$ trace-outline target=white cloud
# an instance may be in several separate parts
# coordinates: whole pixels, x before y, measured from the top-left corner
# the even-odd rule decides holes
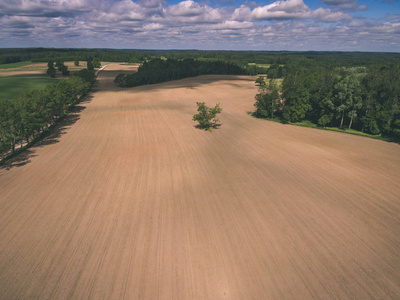
[[[213,28],[218,29],[246,29],[250,28],[254,26],[252,22],[245,21],[243,22],[228,20],[224,22],[213,26]]]
[[[165,20],[171,23],[181,24],[184,23],[217,23],[223,21],[221,10],[213,8],[207,5],[201,5],[191,0],[187,0],[181,2],[176,5],[170,5],[166,11],[166,15]]]
[[[351,20],[352,18],[349,14],[338,11],[333,11],[329,9],[319,8],[314,11],[312,11],[311,15],[315,20],[328,23],[334,23],[343,20]]]
[[[173,5],[169,7],[169,13],[174,16],[182,16],[189,17],[198,16],[203,14],[206,13],[207,7],[208,6],[202,6],[199,4],[191,0],[185,0],[187,1],[183,1],[176,5]]]
[[[91,2],[86,0],[73,0],[69,1],[61,0],[18,0],[14,1],[4,1],[0,2],[0,15],[10,15],[41,16],[53,17],[73,15],[90,11]]]
[[[150,24],[145,24],[143,27],[143,29],[147,31],[147,30],[151,31],[158,30],[162,29],[164,26],[160,24],[156,23],[148,23]]]
[[[253,10],[250,17],[254,20],[282,20],[301,19],[310,18],[310,8],[304,4],[303,0],[287,0],[285,1],[277,1],[271,4],[262,7],[258,7]]]
[[[251,16],[251,11],[249,7],[244,5],[239,6],[241,7],[235,9],[232,15],[232,19],[235,20],[239,21],[250,20]]]
[[[302,0],[288,0],[284,1],[277,1],[265,6],[256,7],[252,12],[249,7],[243,5],[233,11],[232,18],[234,20],[240,21],[249,20],[255,21],[278,20],[290,20],[313,19],[320,22],[332,23],[344,20],[351,20],[352,18],[349,14],[342,12],[329,9],[319,8],[315,10],[311,10]]]

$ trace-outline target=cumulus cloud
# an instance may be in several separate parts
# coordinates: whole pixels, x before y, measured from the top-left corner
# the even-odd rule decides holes
[[[114,22],[118,20],[123,21],[121,20],[127,21],[125,20],[138,21],[145,20],[148,15],[147,10],[142,7],[138,4],[131,1],[120,1],[111,6],[107,11],[101,12],[103,19],[114,21]]]
[[[310,10],[308,6],[304,4],[303,0],[288,0],[284,1],[277,1],[271,4],[262,7],[258,7],[253,10],[250,17],[254,20],[270,20],[272,19],[279,20],[302,19],[310,17]]]
[[[173,5],[169,7],[169,13],[174,16],[183,16],[188,17],[197,16],[206,13],[208,6],[202,6],[199,4],[191,0],[187,0],[181,2],[176,5]]]
[[[311,10],[302,0],[285,0],[283,1],[277,1],[265,6],[256,7],[251,11],[248,6],[243,5],[233,11],[232,18],[233,20],[242,21],[248,20],[254,21],[277,20],[290,20],[313,19],[320,22],[332,23],[344,20],[351,20],[351,16],[346,13],[329,9],[319,8],[315,10]]]
[[[319,8],[314,11],[313,10],[311,14],[314,19],[318,21],[329,23],[334,23],[343,20],[350,20],[353,18],[348,14],[343,12],[330,10],[330,9]]]
[[[207,5],[202,5],[191,0],[187,0],[181,2],[176,5],[170,5],[166,11],[166,20],[171,22],[186,23],[216,23],[222,21],[222,15],[220,9],[213,8]]]
[[[147,30],[152,31],[159,30],[163,28],[164,26],[160,24],[156,23],[151,23],[143,25],[143,28],[146,32]]]
[[[251,11],[249,7],[244,5],[239,6],[241,7],[235,9],[232,15],[232,19],[235,20],[242,21],[246,20],[250,20],[251,16]]]
[[[35,16],[53,17],[64,16],[72,16],[81,13],[89,12],[91,4],[90,1],[84,0],[73,0],[69,1],[61,0],[17,0],[15,1],[4,1],[0,2],[0,15],[12,15]]]
[[[244,21],[245,22],[234,21],[232,20],[228,20],[224,22],[213,26],[212,28],[217,29],[246,29],[250,28],[254,26],[252,22]]]

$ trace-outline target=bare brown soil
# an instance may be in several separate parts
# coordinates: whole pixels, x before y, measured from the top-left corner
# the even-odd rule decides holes
[[[132,89],[117,89],[111,84],[118,68],[130,68],[111,65],[99,75],[99,81],[92,98],[52,136],[0,170],[0,299],[400,299],[400,145],[346,134],[279,124],[251,117],[245,113],[252,110],[256,90],[255,77],[205,76]],[[211,105],[219,102],[224,110],[220,117],[223,125],[211,133],[196,129],[191,119],[196,110],[195,101],[204,101]]]

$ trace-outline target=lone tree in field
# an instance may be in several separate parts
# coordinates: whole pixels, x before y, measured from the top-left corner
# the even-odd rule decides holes
[[[207,107],[204,102],[196,102],[196,103],[198,107],[197,109],[198,113],[193,116],[193,121],[198,121],[199,123],[198,127],[206,130],[209,131],[218,126],[217,122],[219,122],[219,119],[215,118],[217,114],[222,112],[222,108],[220,108],[219,104],[216,104],[215,107],[211,108]]]
[[[79,66],[79,59],[77,58],[75,58],[74,63],[75,66]]]

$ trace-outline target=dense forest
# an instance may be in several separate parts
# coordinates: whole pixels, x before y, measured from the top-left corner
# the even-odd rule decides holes
[[[148,84],[153,84],[167,81],[208,74],[226,74],[239,75],[246,74],[246,70],[233,63],[218,61],[214,61],[187,59],[180,60],[172,59],[166,59],[164,60],[159,58],[146,61],[138,68],[138,72],[131,74],[118,74],[113,82],[118,86],[123,87],[131,87]]]
[[[368,66],[346,67],[334,67],[316,63],[307,65],[299,64],[293,64],[286,67],[286,75],[283,80],[280,93],[276,83],[273,80],[260,86],[260,91],[256,96],[255,109],[255,115],[259,117],[272,118],[279,118],[283,123],[300,122],[307,120],[321,127],[332,127],[353,129],[375,135],[380,135],[400,140],[400,109],[399,105],[400,87],[400,63],[390,63],[372,64]]]
[[[24,61],[41,62],[58,61],[56,60],[65,61],[72,61],[76,60],[83,61],[91,60],[95,57],[102,61],[115,62],[141,62],[147,58],[151,58],[152,54],[143,51],[127,50],[96,49],[67,49],[45,48],[27,48],[29,49],[21,48],[15,49],[0,49],[0,64],[14,63]]]
[[[394,63],[400,61],[400,53],[383,53],[361,52],[318,52],[314,51],[304,52],[282,51],[208,51],[186,50],[182,51],[176,50],[135,50],[113,49],[83,49],[61,48],[6,48],[0,50],[0,64],[12,63],[23,61],[44,62],[61,60],[62,61],[73,61],[77,59],[81,61],[86,61],[95,57],[107,62],[142,62],[153,58],[186,59],[226,61],[232,62],[244,67],[249,63],[262,64],[270,64],[285,65],[295,63],[300,60],[306,63],[311,63],[316,62],[328,66],[347,66],[345,67],[386,63]]]
[[[70,107],[78,103],[83,96],[88,93],[95,80],[95,72],[84,69],[72,75],[69,79],[60,80],[58,84],[50,84],[43,90],[34,90],[26,92],[15,99],[10,100],[0,101],[0,158],[2,158],[10,151],[15,152],[17,145],[27,143],[34,139],[60,119]]]

